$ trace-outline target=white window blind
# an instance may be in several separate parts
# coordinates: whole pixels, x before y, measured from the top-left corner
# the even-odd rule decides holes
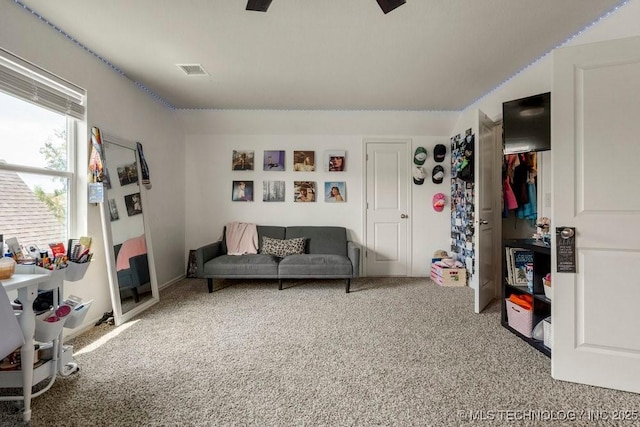
[[[85,96],[86,92],[82,89],[0,48],[0,90],[16,97],[43,107],[69,116],[83,121],[85,117]]]

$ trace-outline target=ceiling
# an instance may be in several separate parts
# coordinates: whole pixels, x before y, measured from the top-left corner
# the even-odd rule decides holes
[[[385,15],[375,0],[273,0],[268,12],[245,11],[245,0],[6,0],[19,7],[26,6],[119,70],[130,79],[154,94],[171,108],[184,109],[363,110],[458,111],[469,105],[624,1],[614,0],[412,0]],[[176,64],[199,64],[209,73],[205,76],[187,76]]]

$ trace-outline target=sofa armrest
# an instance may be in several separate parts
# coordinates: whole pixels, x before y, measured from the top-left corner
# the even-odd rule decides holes
[[[204,264],[210,260],[222,255],[222,241],[218,241],[201,247],[196,250],[197,277],[202,278],[204,277],[203,273],[204,271]]]
[[[353,277],[359,277],[360,261],[360,247],[355,243],[351,241],[347,241],[347,249],[348,257],[352,263],[353,271]]]
[[[148,262],[148,258],[147,254],[141,254],[130,258],[129,260],[131,273],[132,273],[133,283],[134,286],[140,286],[150,282],[150,275]]]
[[[117,271],[117,277],[119,288],[130,288],[135,286],[133,280],[131,269],[127,269],[123,270]]]

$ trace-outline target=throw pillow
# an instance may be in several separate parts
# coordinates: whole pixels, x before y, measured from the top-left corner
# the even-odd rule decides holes
[[[295,254],[303,254],[305,247],[305,238],[280,239],[276,239],[263,236],[261,254],[273,255],[279,257],[284,257]]]

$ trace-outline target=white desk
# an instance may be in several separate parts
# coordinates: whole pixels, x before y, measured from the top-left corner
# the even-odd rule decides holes
[[[34,349],[35,315],[33,311],[33,303],[38,293],[39,285],[47,282],[50,278],[50,274],[45,273],[41,274],[18,274],[21,266],[16,266],[17,273],[13,275],[10,279],[3,279],[2,284],[6,291],[18,290],[18,298],[22,304],[23,313],[20,317],[20,324],[24,337],[24,344],[21,349],[22,382],[24,407],[23,414],[23,420],[26,422],[30,421],[31,415],[31,403],[33,380]]]

